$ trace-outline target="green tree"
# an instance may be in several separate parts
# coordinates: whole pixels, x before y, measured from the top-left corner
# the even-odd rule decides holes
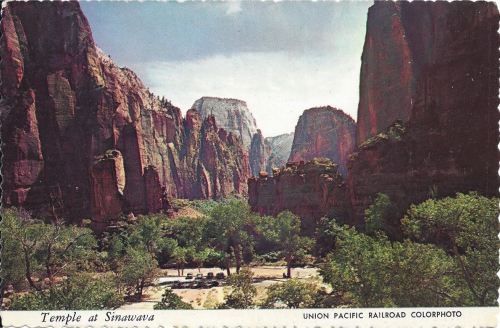
[[[29,214],[21,210],[11,208],[2,210],[1,214],[2,220],[0,225],[2,230],[2,267],[1,274],[3,287],[10,284],[17,286],[22,284],[25,278],[32,281],[30,282],[35,286],[31,277],[31,270],[32,262],[30,258],[32,251],[28,249],[28,259],[24,257],[23,241],[25,245],[27,242],[25,234],[28,234],[27,227],[27,222]]]
[[[280,213],[273,219],[264,223],[266,225],[260,229],[267,239],[272,240],[276,243],[287,264],[287,277],[291,278],[291,272],[292,264],[306,252],[312,248],[313,244],[313,240],[307,237],[301,236],[301,223],[300,218],[289,211],[285,211]]]
[[[498,255],[498,232],[499,198],[487,198],[475,193],[464,194],[459,193],[454,197],[448,197],[440,200],[430,199],[418,205],[412,205],[407,214],[402,220],[403,230],[411,237],[422,242],[433,242],[442,245],[455,261],[457,269],[457,280],[461,280],[465,289],[461,299],[464,305],[480,306],[489,305],[495,305],[498,297],[498,279],[495,273],[499,270]]]
[[[221,308],[225,308],[246,309],[250,308],[254,306],[254,297],[256,296],[257,292],[256,288],[253,284],[253,273],[249,268],[244,268],[238,273],[231,275],[227,280],[229,285],[232,289],[231,293],[225,297],[225,302],[221,306]]]
[[[204,249],[197,251],[195,250],[192,255],[192,260],[195,264],[197,267],[199,272],[201,272],[201,268],[203,265],[207,260],[211,252],[212,251],[208,248],[204,248]]]
[[[236,265],[236,272],[238,273],[243,263],[243,255],[244,251],[250,252],[253,247],[253,239],[249,231],[253,228],[253,216],[247,203],[241,200],[232,199],[218,205],[211,211],[211,215],[205,226],[205,235],[211,245],[218,250],[226,253],[226,269],[229,276],[231,274],[230,270],[231,260],[234,258]]]
[[[163,293],[161,301],[155,304],[154,307],[155,310],[180,309],[192,309],[192,306],[188,303],[184,302],[181,297],[177,295],[170,289],[165,289],[164,293]]]
[[[190,201],[190,206],[192,206],[192,207],[206,216],[210,216],[212,210],[218,205],[217,201],[210,199],[207,199],[203,200],[194,200]]]
[[[335,245],[335,233],[336,221],[333,219],[331,219],[324,217],[318,221],[317,227],[315,233],[315,254],[319,257],[325,257],[328,253],[332,251]]]
[[[187,251],[187,249],[183,247],[178,246],[173,249],[172,256],[172,260],[173,260],[178,271],[178,276],[183,276],[184,274],[184,268],[187,262],[188,249]]]
[[[72,225],[66,225],[59,221],[50,224],[46,224],[31,218],[29,214],[21,210],[11,209],[2,210],[2,225],[4,253],[7,262],[12,262],[7,268],[1,271],[6,283],[19,283],[21,275],[25,277],[31,287],[36,290],[41,290],[41,286],[35,282],[34,276],[45,277],[49,278],[49,283],[53,282],[55,276],[65,275],[76,270],[88,267],[88,261],[96,258],[96,252],[97,242],[91,230],[86,228],[82,228]]]
[[[32,291],[26,294],[14,296],[10,309],[15,310],[89,310],[114,309],[123,304],[123,298],[117,290],[116,282],[111,277],[103,277],[97,278],[89,274],[76,274],[59,285],[55,285],[44,291]]]
[[[179,247],[177,240],[172,238],[164,238],[163,240],[163,244],[161,249],[157,256],[160,267],[167,264],[173,260],[173,255],[176,248]]]
[[[336,226],[336,247],[321,268],[320,273],[325,282],[331,283],[334,295],[339,300],[336,306],[373,307],[400,306],[408,307],[423,306],[455,306],[464,305],[461,301],[461,282],[453,279],[455,268],[452,258],[445,253],[441,248],[431,244],[421,244],[406,240],[402,242],[392,242],[384,234],[378,233],[374,236],[369,236],[358,232],[353,228]]]
[[[112,236],[109,242],[108,251],[108,257],[109,263],[111,268],[116,271],[118,269],[119,265],[123,258],[125,251],[125,244],[122,238],[118,235],[113,235],[115,236]]]
[[[373,234],[377,231],[384,231],[392,237],[400,240],[401,234],[399,227],[399,218],[395,207],[392,203],[388,195],[382,193],[378,193],[372,205],[369,206],[365,211],[365,231],[369,234]]]
[[[223,269],[225,268],[225,264],[224,253],[213,248],[207,248],[208,250],[207,259],[206,257],[205,264],[208,266],[215,266],[220,268]]]
[[[147,216],[139,216],[137,224],[129,226],[128,240],[127,243],[133,247],[137,247],[139,245],[143,245],[150,254],[155,254],[161,250],[164,242],[163,238],[162,221],[166,218],[160,215],[151,215]]]
[[[284,306],[288,308],[313,308],[316,302],[316,297],[320,291],[320,287],[317,281],[306,280],[306,281],[293,278],[281,283],[277,283],[272,285],[267,288],[267,295],[262,305],[265,308],[278,308]]]
[[[87,228],[82,228],[71,225],[67,226],[61,222],[57,222],[53,224],[46,224],[36,225],[43,237],[34,255],[43,265],[45,269],[45,273],[51,284],[55,276],[60,275],[72,269],[75,269],[75,265],[80,268],[87,259],[94,258],[94,250],[97,246],[97,242],[91,230]]]
[[[183,217],[179,217],[174,220],[170,220],[166,221],[164,225],[165,235],[170,238],[177,240],[178,244],[182,247],[193,247],[198,249],[202,247],[202,237],[205,224],[206,220],[202,218]]]
[[[134,295],[139,298],[142,297],[144,287],[152,283],[152,281],[158,276],[158,269],[157,271],[158,264],[154,256],[142,247],[133,247],[129,246],[126,250],[126,254],[124,258],[123,263],[118,272],[118,275],[121,281],[125,286],[128,295]]]

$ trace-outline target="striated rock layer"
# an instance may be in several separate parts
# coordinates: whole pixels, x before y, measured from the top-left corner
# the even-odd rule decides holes
[[[204,119],[211,115],[214,116],[216,121],[219,126],[227,131],[232,133],[240,138],[246,151],[249,153],[249,164],[252,176],[258,176],[260,172],[266,170],[267,162],[270,151],[261,132],[257,127],[256,122],[245,101],[234,99],[211,97],[203,97],[195,101],[192,108],[197,110]]]
[[[284,167],[287,162],[290,155],[292,145],[294,137],[294,133],[283,134],[273,137],[269,137],[265,138],[265,142],[268,146],[269,151],[269,155],[267,159],[266,171],[270,174],[272,174],[272,169]]]
[[[347,172],[347,163],[349,154],[354,150],[355,144],[355,138],[356,124],[352,118],[341,110],[329,106],[306,109],[299,119],[295,129],[294,138],[289,159],[290,162],[308,161],[316,157],[323,157],[328,158],[339,164],[339,170],[344,176]]]
[[[419,202],[430,197],[437,197],[474,190],[486,195],[498,194],[498,87],[499,38],[497,33],[499,16],[495,3],[477,2],[399,2],[376,2],[369,10],[366,36],[362,59],[360,95],[358,114],[357,139],[360,146],[349,164],[349,182],[354,218],[360,223],[365,208],[371,203],[378,192],[387,193],[402,211],[411,203]]]
[[[306,163],[288,163],[285,168],[274,169],[272,177],[263,172],[259,177],[253,177],[249,179],[249,203],[253,211],[267,215],[275,215],[284,210],[289,210],[302,218],[302,226],[307,234],[312,234],[316,225],[316,220],[324,216],[334,217],[342,221],[346,216],[349,206],[346,185],[338,171],[338,167],[327,158],[315,159]]]
[[[165,205],[164,196],[190,198],[215,198],[232,194],[246,195],[249,173],[248,156],[238,137],[218,128],[212,115],[202,119],[197,111],[191,109],[183,119],[179,109],[151,94],[133,72],[126,68],[120,68],[96,48],[89,25],[77,2],[9,2],[3,12],[1,50],[1,92],[3,96],[1,106],[3,166],[2,203],[7,206],[21,206],[33,210],[40,215],[62,216],[76,220],[92,216],[95,222],[104,222],[124,212],[141,213],[160,210]]]
[[[215,97],[203,97],[197,100],[196,100],[192,107],[198,111],[203,119],[211,115],[215,117],[217,124],[222,128],[229,132],[231,132],[240,138],[245,148],[249,150],[253,138],[257,131],[257,126],[255,120],[247,106],[246,102],[241,100]]]
[[[269,146],[266,142],[260,130],[257,130],[257,133],[253,136],[249,154],[250,168],[253,176],[257,176],[263,171],[265,172],[268,165],[268,160],[271,150]]]

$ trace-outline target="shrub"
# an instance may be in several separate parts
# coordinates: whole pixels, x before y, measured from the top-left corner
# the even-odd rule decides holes
[[[170,289],[166,289],[163,294],[162,297],[161,301],[155,304],[154,307],[155,310],[180,309],[192,309],[192,306],[188,303],[187,303],[181,300],[183,299],[177,295]]]
[[[66,280],[62,284],[53,286],[47,290],[41,291],[33,291],[26,294],[14,297],[11,306],[10,310],[90,310],[113,309],[123,304],[123,297],[118,291],[117,285],[112,278],[108,277],[100,278],[96,278],[88,274],[78,274]]]
[[[286,281],[286,282],[274,284],[267,288],[267,296],[262,305],[265,308],[277,308],[281,307],[294,308],[310,308],[314,306],[316,301],[316,297],[320,289],[318,282],[310,280],[301,280],[294,278]]]
[[[245,309],[253,307],[254,303],[254,297],[256,296],[257,292],[252,280],[253,274],[248,268],[243,268],[240,272],[232,275],[228,279],[228,283],[232,288],[231,293],[225,297],[225,302],[221,306],[221,308],[228,308]]]

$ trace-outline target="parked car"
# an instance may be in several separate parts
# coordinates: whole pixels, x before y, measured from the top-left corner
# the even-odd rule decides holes
[[[221,280],[225,279],[225,274],[222,272],[218,272],[220,273],[217,273],[215,277],[217,280]]]
[[[210,280],[215,278],[213,277],[215,277],[213,272],[208,272],[206,278],[206,279]]]
[[[208,285],[203,281],[198,281],[192,284],[191,288],[200,289],[204,288],[208,288]]]
[[[193,282],[183,282],[181,283],[179,288],[183,289],[192,288],[193,284]]]
[[[189,273],[187,274],[185,279],[188,280],[193,279],[193,274],[191,273]]]
[[[181,288],[181,282],[179,281],[174,281],[171,286],[172,289],[176,289]]]
[[[209,288],[214,287],[215,287],[219,286],[219,282],[215,280],[213,280],[208,282],[207,283],[207,284]]]
[[[197,280],[202,280],[203,278],[203,274],[199,273],[198,273],[195,278]]]

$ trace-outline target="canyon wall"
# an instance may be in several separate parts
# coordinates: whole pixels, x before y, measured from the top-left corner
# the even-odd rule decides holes
[[[213,116],[202,117],[193,109],[183,118],[178,108],[150,93],[131,70],[117,66],[95,46],[89,25],[77,2],[9,2],[3,12],[1,50],[1,92],[3,97],[1,106],[3,167],[2,203],[6,206],[23,206],[41,216],[60,216],[74,220],[90,217],[99,224],[124,212],[142,213],[159,210],[162,190],[171,197],[194,198],[217,198],[235,194],[246,195],[249,172],[247,152],[238,137],[218,127]]]
[[[417,203],[427,198],[448,196],[458,192],[477,191],[486,195],[496,195],[498,191],[498,80],[499,40],[497,32],[499,15],[495,3],[477,2],[376,2],[369,10],[366,36],[362,59],[360,95],[358,114],[357,137],[359,147],[349,163],[349,183],[354,219],[358,222],[362,220],[364,210],[373,200],[378,192],[387,193],[402,212],[412,203]]]
[[[289,159],[290,162],[308,161],[317,157],[324,157],[332,160],[339,165],[339,172],[345,176],[347,172],[347,163],[349,154],[353,151],[356,143],[355,138],[356,124],[352,118],[341,110],[328,106],[305,110],[299,119],[295,129],[294,138]]]
[[[266,171],[268,164],[268,160],[271,150],[260,130],[257,130],[253,137],[251,142],[249,154],[250,168],[253,176],[258,176],[262,171]]]
[[[316,220],[324,216],[337,218],[342,221],[346,216],[349,208],[347,187],[338,171],[338,166],[327,159],[317,159],[304,163],[288,163],[285,168],[274,169],[272,177],[263,172],[259,177],[253,177],[249,179],[249,203],[253,211],[266,215],[275,215],[284,210],[289,210],[302,218],[302,226],[306,234],[312,234],[316,225]]]
[[[266,171],[270,174],[272,174],[272,169],[284,167],[287,162],[290,155],[292,145],[294,138],[294,133],[283,134],[273,137],[269,137],[265,138],[265,142],[268,146],[269,151],[269,155],[267,159]]]
[[[203,97],[195,101],[192,108],[197,110],[203,119],[213,114],[218,125],[227,131],[232,133],[237,136],[242,140],[244,148],[249,154],[249,164],[252,176],[258,176],[261,171],[267,171],[268,159],[271,153],[271,149],[265,140],[261,132],[258,128],[255,120],[245,101],[236,99],[213,97]]]
[[[475,191],[488,196],[498,196],[498,132],[499,46],[498,27],[499,15],[495,4],[483,2],[376,2],[369,10],[366,35],[362,59],[359,109],[355,136],[357,147],[340,158],[329,151],[340,151],[337,141],[328,139],[333,125],[324,117],[310,121],[306,112],[297,125],[290,160],[306,160],[319,155],[333,158],[341,164],[348,156],[346,185],[327,197],[317,191],[321,183],[313,176],[305,174],[298,168],[291,168],[274,178],[263,176],[249,181],[249,201],[253,209],[264,214],[274,214],[287,208],[309,220],[328,214],[336,200],[350,208],[347,222],[352,225],[363,226],[365,209],[374,202],[378,192],[389,196],[397,213],[390,224],[398,227],[400,219],[410,204],[418,203],[426,199],[449,196],[461,192]],[[333,110],[315,109],[310,111],[327,112]],[[311,163],[296,163],[300,167]]]
[[[257,133],[257,126],[255,120],[247,106],[246,102],[241,100],[235,99],[212,97],[202,97],[194,102],[192,108],[196,109],[200,114],[203,119],[211,115],[214,116],[219,127],[238,136],[242,141],[245,148],[249,149],[254,135]]]

